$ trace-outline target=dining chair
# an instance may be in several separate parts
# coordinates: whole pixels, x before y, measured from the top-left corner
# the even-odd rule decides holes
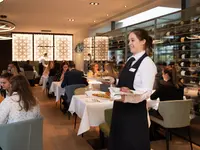
[[[111,122],[112,116],[112,109],[107,109],[104,111],[105,123],[103,123],[99,125],[100,133],[101,148],[104,148],[104,141],[105,137],[109,137],[110,131]]]
[[[158,111],[162,117],[163,118],[159,118],[151,115],[150,116],[151,121],[157,124],[166,129],[165,131],[166,143],[166,149],[169,150],[169,146],[170,134],[170,129],[177,128],[181,128],[186,127],[188,132],[188,134],[191,150],[193,149],[192,145],[190,129],[190,112],[192,105],[192,100],[171,100],[169,101],[161,101],[159,104]]]
[[[73,84],[75,85],[71,85],[65,86],[65,95],[63,96],[61,96],[60,103],[60,109],[62,110],[61,106],[62,104],[62,99],[67,106],[67,109],[69,108],[71,101],[72,97],[74,94],[75,89],[82,87],[84,87],[87,85],[83,84]],[[68,115],[68,119],[70,120],[70,116],[71,116],[69,112],[68,113],[68,109],[67,111]]]
[[[82,87],[75,89],[74,94],[75,95],[84,95],[86,90],[89,88],[86,87]],[[75,118],[74,125],[74,129],[76,129],[77,118],[77,114],[75,113],[74,112]]]
[[[31,86],[34,86],[35,82],[34,84],[35,75],[33,71],[24,71],[24,74],[25,76],[29,82]]]
[[[5,150],[42,150],[43,148],[43,118],[35,118],[37,119],[32,119],[24,121],[16,122],[17,123],[6,124],[0,125],[0,149]]]

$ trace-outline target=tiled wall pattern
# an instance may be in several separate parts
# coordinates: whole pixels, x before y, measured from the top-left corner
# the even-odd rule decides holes
[[[46,52],[47,54],[47,58],[46,60],[48,61],[53,60],[53,35],[48,35],[38,34],[34,34],[34,61],[39,61],[40,57],[42,57]]]
[[[92,61],[93,59],[97,61],[108,60],[108,37],[97,36],[95,37],[91,37],[84,39],[84,60],[89,60],[88,54],[89,52],[92,56]]]
[[[54,52],[55,60],[61,61],[66,60],[72,60],[72,36],[68,35],[55,35],[54,40],[55,50]]]
[[[13,34],[12,39],[13,37],[12,44],[12,57],[13,61],[24,61],[28,60],[32,61],[33,59],[33,35],[31,34]]]
[[[12,35],[13,39],[12,48],[12,57],[13,61],[24,61],[29,60],[33,61],[38,61],[42,55],[43,56],[45,52],[46,54],[47,52],[48,56],[46,60],[56,60],[60,61],[65,60],[67,61],[72,60],[72,44],[73,40],[72,39],[72,35],[67,35],[39,34],[25,34],[13,33]]]

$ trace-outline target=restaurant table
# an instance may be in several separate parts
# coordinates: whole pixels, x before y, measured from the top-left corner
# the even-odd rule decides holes
[[[68,111],[72,113],[70,114],[76,113],[76,114],[81,120],[77,135],[78,135],[82,134],[90,129],[90,127],[98,127],[100,124],[105,122],[104,111],[104,110],[113,108],[113,101],[108,100],[110,99],[105,99],[88,97],[87,95],[74,95],[72,98],[72,100]],[[99,100],[97,101],[95,101],[95,99]]]
[[[64,95],[65,93],[65,88],[62,88],[61,85],[62,82],[52,82],[51,86],[49,90],[49,94],[54,93],[54,94],[56,97],[56,101],[57,103],[60,99],[61,95]]]

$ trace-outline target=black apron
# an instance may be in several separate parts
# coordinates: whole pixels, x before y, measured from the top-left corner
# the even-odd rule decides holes
[[[109,141],[108,150],[150,150],[150,146],[149,133],[147,115],[146,104],[146,100],[136,104],[130,103],[124,103],[117,101],[114,102],[112,118],[110,135],[109,137]],[[144,54],[131,68],[135,68],[135,72],[133,72],[129,71],[130,67],[128,65],[128,61],[126,64],[119,78],[119,82],[118,87],[127,87],[133,90],[134,90],[133,85],[136,73],[141,63],[146,56],[147,58],[147,54]]]

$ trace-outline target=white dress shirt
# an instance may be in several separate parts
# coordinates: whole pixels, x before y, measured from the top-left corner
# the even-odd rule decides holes
[[[46,63],[45,65],[45,58],[42,56],[41,58],[40,56],[39,63],[43,63],[41,64],[45,67],[47,67]]]
[[[155,75],[157,74],[157,70],[156,66],[150,57],[148,57],[148,56],[144,58],[139,67],[136,73],[134,81],[133,86],[136,92],[140,93],[144,93],[141,95],[125,96],[125,102],[137,103],[144,100],[149,98],[152,92],[155,79]],[[139,58],[140,58],[144,55],[145,51],[141,51],[143,52],[137,53],[136,55],[130,56],[135,58],[135,60],[132,64],[132,65],[137,62]],[[129,57],[128,61],[130,59]]]

